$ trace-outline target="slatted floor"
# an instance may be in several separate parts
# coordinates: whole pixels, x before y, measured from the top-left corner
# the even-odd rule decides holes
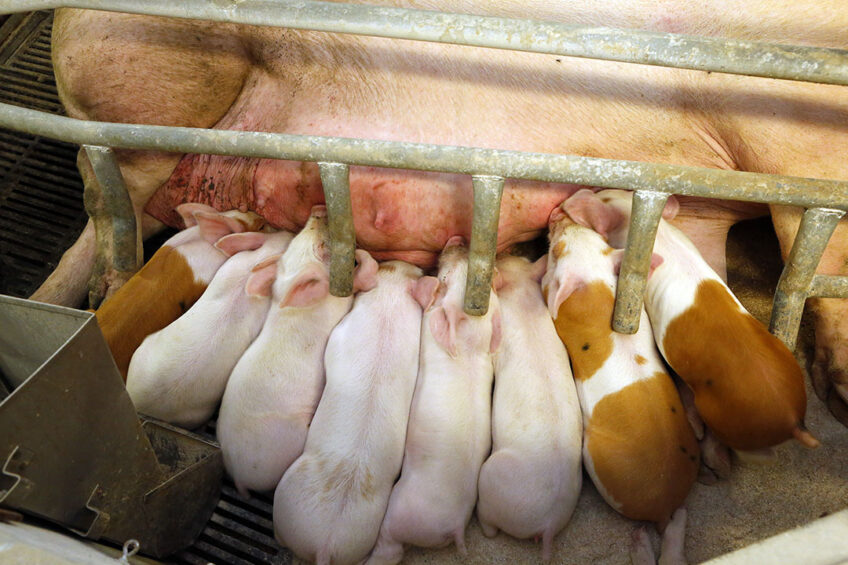
[[[0,129],[0,293],[22,297],[29,296],[54,268],[65,249],[76,239],[86,222],[82,199],[82,183],[75,166],[77,146],[35,136]],[[211,562],[220,565],[281,565],[291,563],[291,555],[274,541],[272,525],[272,499],[268,496],[254,496],[249,501],[241,497],[230,482],[226,480],[219,504],[197,542],[167,561],[176,565],[204,565]],[[51,12],[42,11],[23,15],[0,16],[0,101],[58,114],[62,114],[50,60]],[[214,440],[214,421],[201,434]]]

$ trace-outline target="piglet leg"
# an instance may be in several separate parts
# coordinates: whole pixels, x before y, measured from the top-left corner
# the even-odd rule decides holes
[[[660,557],[658,563],[660,565],[685,565],[686,561],[684,553],[685,532],[686,520],[686,509],[682,507],[675,511],[670,521],[663,532]]]
[[[632,565],[656,565],[656,558],[652,547],[650,538],[645,526],[641,526],[633,531],[631,535],[631,539],[630,557]]]

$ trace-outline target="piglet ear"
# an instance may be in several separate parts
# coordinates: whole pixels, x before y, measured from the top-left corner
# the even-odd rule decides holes
[[[431,332],[437,343],[452,357],[457,356],[456,337],[456,332],[457,326],[462,317],[467,315],[462,310],[449,304],[438,307],[432,312],[429,323]]]
[[[440,284],[438,278],[431,276],[422,276],[416,281],[412,292],[413,296],[420,305],[425,312],[432,306],[436,299]]]
[[[595,231],[606,238],[617,227],[623,222],[624,216],[615,208],[604,203],[591,191],[583,188],[563,203],[562,207],[574,222]]]
[[[358,263],[354,271],[354,279],[353,284],[355,292],[364,291],[368,291],[374,288],[377,284],[377,280],[378,264],[368,252],[362,249],[355,250],[355,257]]]
[[[555,280],[549,286],[547,295],[548,307],[551,317],[555,319],[558,315],[559,309],[563,302],[568,299],[573,292],[579,288],[580,284],[575,277],[571,277],[564,282]]]
[[[274,265],[276,269],[279,259],[283,256],[282,252],[268,257],[257,263],[251,268],[251,272],[257,272],[262,269],[270,265]]]
[[[620,273],[621,265],[623,259],[624,249],[617,249],[610,254],[613,262],[614,272],[617,277]],[[654,270],[662,264],[664,260],[659,254],[653,253],[651,257],[651,261],[648,278],[653,274]]]
[[[541,282],[542,279],[546,272],[548,263],[548,255],[544,254],[536,261],[531,265],[530,272],[530,277],[537,282]]]
[[[304,307],[312,305],[319,300],[329,295],[329,277],[327,269],[323,264],[313,263],[304,269],[294,277],[288,289],[280,301],[280,307]]]
[[[263,245],[267,236],[265,234],[257,232],[244,232],[242,233],[236,233],[227,235],[215,242],[214,246],[230,257],[241,251],[252,250],[257,249]]]
[[[204,204],[196,203],[185,203],[179,205],[175,208],[176,212],[180,215],[186,228],[192,227],[197,225],[197,221],[193,215],[198,212],[217,213],[217,211],[212,207]]]
[[[492,287],[496,292],[500,290],[505,284],[505,280],[498,269],[496,267],[493,269],[492,280]]]
[[[680,204],[678,199],[674,195],[670,195],[666,203],[662,213],[662,217],[666,220],[670,220],[674,218],[678,213],[680,208]]]
[[[215,213],[205,212],[198,212],[193,215],[197,221],[201,235],[207,242],[213,245],[221,238],[232,233],[240,233],[245,231],[245,226],[237,220],[216,212]]]
[[[263,297],[270,297],[273,283],[276,279],[277,271],[275,263],[269,263],[258,269],[254,267],[246,283],[245,288],[246,293],[250,296]]]
[[[554,208],[550,214],[548,222],[549,226],[559,222],[567,216],[563,210],[561,205],[559,205]]]
[[[492,336],[490,346],[490,353],[495,353],[500,345],[502,337],[502,319],[499,307],[494,307],[495,309],[492,315]],[[493,307],[491,304],[489,308]]]

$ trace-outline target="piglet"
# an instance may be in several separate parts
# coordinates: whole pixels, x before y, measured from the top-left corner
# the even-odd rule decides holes
[[[568,523],[577,502],[582,483],[581,450],[583,436],[580,407],[567,354],[557,334],[543,298],[539,282],[546,269],[546,256],[534,263],[520,257],[507,256],[496,262],[501,281],[498,294],[503,326],[502,344],[494,359],[494,395],[492,411],[492,431],[493,451],[480,470],[477,515],[486,536],[493,536],[500,529],[517,538],[540,537],[543,544],[542,556],[546,562],[551,558],[552,539]]]
[[[325,206],[315,206],[306,225],[292,241],[282,258],[273,257],[257,265],[246,285],[246,292],[254,299],[273,303],[257,338],[244,353],[233,369],[223,397],[216,429],[226,467],[240,492],[246,496],[247,490],[268,491],[275,487],[285,471],[302,452],[308,429],[324,386],[324,349],[331,331],[352,306],[353,297],[337,297],[329,294],[329,271],[328,230]],[[354,277],[355,289],[364,290],[373,287],[377,265],[367,252],[357,249],[358,266]]]
[[[188,203],[176,207],[187,228],[165,242],[142,268],[95,312],[98,323],[114,358],[117,367],[125,380],[132,355],[147,336],[160,330],[175,320],[194,304],[205,290],[214,275],[228,257],[213,245],[219,239],[227,234],[258,230],[265,222],[257,214],[240,212],[236,210],[220,213],[213,208],[202,204]]]
[[[568,352],[582,409],[584,430],[583,458],[586,470],[603,498],[615,509],[628,518],[656,522],[662,529],[683,502],[696,478],[699,466],[699,448],[672,379],[666,372],[657,352],[646,313],[642,310],[640,330],[634,335],[617,334],[611,327],[616,283],[616,262],[620,261],[621,251],[614,251],[598,233],[575,223],[569,216],[581,201],[570,199],[550,214],[550,248],[543,288],[556,330]]]
[[[501,333],[498,297],[491,291],[488,313],[481,316],[469,316],[462,310],[467,271],[467,251],[460,236],[449,239],[440,259],[438,279],[423,276],[417,296],[426,310],[422,322],[419,371],[412,403],[401,475],[391,494],[377,543],[368,563],[397,563],[402,559],[404,543],[425,547],[440,547],[455,541],[461,552],[465,552],[464,531],[472,513],[477,496],[478,474],[491,445],[491,400],[493,373],[492,355],[499,345]]]
[[[214,245],[230,257],[218,271],[204,294],[185,314],[162,330],[147,337],[132,357],[128,372],[127,389],[138,411],[187,428],[199,426],[211,417],[224,392],[227,380],[234,366],[261,329],[270,304],[269,297],[246,295],[245,286],[253,265],[269,256],[283,252],[292,240],[293,234],[282,231],[269,234],[254,232],[227,235]]]
[[[421,269],[400,261],[390,261],[380,265],[375,289],[357,295],[352,310],[331,333],[325,352],[326,385],[308,433],[304,452],[285,473],[274,495],[274,525],[277,538],[299,556],[320,563],[356,563],[362,560],[374,546],[393,485],[401,469],[409,411],[418,371],[422,308],[413,296]]]
[[[794,437],[809,448],[819,443],[804,427],[806,396],[803,374],[795,358],[785,345],[747,312],[720,277],[712,270],[689,239],[678,229],[661,218],[654,251],[664,259],[648,279],[645,303],[657,343],[666,361],[693,391],[697,409],[706,424],[724,444],[739,450],[759,450]],[[632,193],[619,190],[604,190],[595,195],[584,192],[580,197],[582,210],[579,221],[606,234],[614,246],[625,246],[630,220]],[[664,214],[670,220],[676,212],[678,203],[672,198]]]

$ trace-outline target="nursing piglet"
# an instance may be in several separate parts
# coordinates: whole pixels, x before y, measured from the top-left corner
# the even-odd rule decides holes
[[[421,270],[406,262],[390,261],[380,265],[375,289],[357,295],[352,310],[331,333],[325,352],[326,385],[308,433],[304,452],[285,473],[276,490],[274,500],[274,525],[277,538],[300,557],[322,563],[357,563],[365,557],[375,544],[393,485],[401,469],[410,407],[418,371],[422,308],[413,296]]]
[[[240,492],[246,495],[248,490],[267,491],[275,487],[285,471],[302,452],[310,423],[324,387],[324,350],[331,331],[351,308],[354,296],[338,297],[329,294],[329,258],[326,210],[324,206],[315,206],[304,228],[295,236],[282,258],[271,258],[256,267],[245,288],[253,300],[270,301],[272,305],[257,337],[234,367],[224,394],[216,429],[226,467]],[[377,265],[367,252],[357,249],[356,256],[359,261],[354,277],[355,290],[368,290],[374,285]]]
[[[794,437],[806,446],[813,447],[819,443],[804,428],[806,396],[802,371],[789,349],[748,313],[717,274],[711,269],[688,238],[662,218],[659,224],[654,251],[665,259],[648,279],[645,302],[658,347],[668,363],[693,391],[698,412],[720,441],[735,449],[754,450],[774,445]],[[583,193],[580,199],[580,222],[608,233],[613,246],[624,246],[630,221],[632,193],[618,190],[604,190],[595,195]],[[666,216],[673,217],[676,201],[672,201]]]
[[[567,354],[557,334],[543,298],[539,282],[546,268],[546,258],[533,263],[524,258],[507,256],[496,262],[502,285],[498,292],[504,339],[494,358],[494,396],[492,410],[492,431],[493,451],[480,470],[477,515],[486,536],[493,536],[500,529],[517,538],[538,537],[542,539],[544,560],[550,560],[553,537],[568,523],[577,502],[582,482],[581,454],[582,438],[582,421],[579,403]]]
[[[147,336],[160,330],[175,320],[194,304],[203,293],[214,275],[228,257],[213,245],[221,237],[233,233],[258,230],[265,222],[257,214],[240,212],[236,210],[220,213],[213,208],[202,204],[188,203],[176,207],[187,228],[167,240],[142,268],[95,312],[98,323],[114,358],[117,367],[125,380],[132,355]]]
[[[611,328],[616,282],[616,261],[620,259],[621,251],[614,251],[598,233],[575,223],[562,210],[569,211],[569,200],[551,213],[548,269],[543,280],[543,288],[556,329],[570,356],[583,416],[584,432],[583,457],[586,470],[603,497],[615,509],[628,518],[656,522],[662,529],[685,499],[697,475],[699,464],[699,448],[671,377],[667,374],[656,350],[647,315],[642,311],[640,331],[633,335],[617,334]]]
[[[492,357],[500,342],[501,326],[497,295],[491,291],[488,313],[481,316],[469,316],[462,310],[467,271],[467,251],[460,236],[455,236],[449,240],[440,258],[438,278],[422,277],[418,296],[425,306],[421,332],[419,372],[411,408],[401,476],[392,491],[377,543],[368,563],[397,563],[402,559],[404,543],[425,547],[444,546],[454,541],[464,553],[464,531],[472,513],[477,496],[477,484],[480,469],[491,445],[491,399],[493,372]]]
[[[262,327],[270,304],[268,297],[246,295],[245,284],[251,274],[251,267],[269,256],[283,252],[292,240],[293,234],[282,231],[269,234],[254,232],[227,235],[214,245],[228,255],[233,255],[218,271],[204,294],[185,314],[162,330],[147,337],[132,357],[128,372],[127,389],[138,411],[187,428],[199,426],[211,417],[224,392],[227,380],[234,366]]]

